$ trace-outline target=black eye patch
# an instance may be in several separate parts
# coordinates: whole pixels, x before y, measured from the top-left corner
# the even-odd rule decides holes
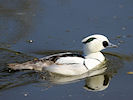
[[[103,46],[106,47],[109,45],[107,41],[103,41]]]
[[[97,38],[91,37],[93,38],[89,38],[87,41],[83,42],[85,44],[90,42],[94,40],[95,39]]]

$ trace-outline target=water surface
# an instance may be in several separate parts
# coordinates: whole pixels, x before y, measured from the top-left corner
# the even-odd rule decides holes
[[[12,0],[14,1],[6,0],[1,0],[0,3],[0,99],[9,100],[24,100],[28,99],[37,100],[35,99],[42,100],[46,99],[50,100],[54,99],[61,100],[75,100],[87,99],[100,100],[112,100],[112,99],[116,100],[120,99],[122,100],[129,99],[133,98],[132,94],[133,90],[132,84],[133,82],[132,78],[133,76],[132,74],[127,74],[127,72],[133,72],[133,66],[132,68],[133,60],[133,44],[132,46],[133,38],[132,28],[133,24],[133,0],[109,0],[88,0],[83,1],[79,0],[18,0]],[[41,73],[27,70],[17,71],[8,70],[7,65],[8,63],[17,62],[24,62],[35,58],[41,57],[60,52],[64,52],[69,51],[81,53],[82,47],[81,40],[85,37],[94,33],[100,33],[107,36],[112,43],[119,45],[119,48],[111,49],[107,49],[103,51],[104,54],[108,60],[107,68],[106,72],[91,77],[81,76],[76,78],[76,81],[72,81],[61,83],[65,80],[74,80],[75,78],[73,78],[58,76],[51,77],[46,73]],[[98,84],[92,85],[95,83],[100,83]],[[100,80],[97,82],[95,81]]]

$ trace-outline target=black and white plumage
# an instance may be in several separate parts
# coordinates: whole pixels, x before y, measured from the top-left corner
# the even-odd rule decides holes
[[[42,58],[31,61],[30,61],[20,64],[14,63],[16,64],[9,64],[9,67],[16,70],[17,69],[29,69],[41,71],[44,70],[55,73],[65,75],[80,75],[96,67],[100,64],[105,60],[105,58],[101,52],[100,52],[101,50],[106,48],[107,47],[116,47],[115,45],[111,44],[107,38],[105,36],[101,35],[92,35],[82,40],[82,42],[84,45],[84,56],[78,54],[74,54],[70,52],[65,53],[61,53],[52,55]]]

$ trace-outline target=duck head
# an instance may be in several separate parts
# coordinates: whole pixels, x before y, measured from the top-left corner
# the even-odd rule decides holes
[[[84,51],[85,55],[89,55],[88,54],[100,52],[102,50],[108,47],[117,47],[117,46],[109,42],[108,38],[102,35],[96,34],[94,35],[92,35],[87,37],[82,40],[82,42],[84,46],[83,49],[84,47]]]

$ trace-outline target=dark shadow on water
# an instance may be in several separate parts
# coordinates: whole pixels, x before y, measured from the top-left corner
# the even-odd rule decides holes
[[[101,67],[79,76],[69,77],[67,77],[50,73],[46,72],[37,72],[29,70],[14,71],[7,68],[7,64],[14,62],[23,62],[34,59],[36,57],[31,56],[18,52],[13,51],[8,49],[0,48],[0,87],[0,91],[1,91],[13,88],[27,85],[36,83],[40,86],[45,87],[45,88],[50,86],[49,85],[53,86],[59,84],[68,84],[82,80],[85,81],[85,85],[83,87],[88,90],[91,91],[99,91],[103,90],[107,88],[109,83],[110,82],[112,77],[118,73],[119,69],[123,67],[124,65],[124,60],[131,61],[133,57],[120,55],[116,53],[104,53],[107,59],[107,62]],[[59,50],[52,50],[50,51],[39,52],[42,54],[40,55],[47,55],[55,53],[59,53],[60,51],[65,52],[67,51]],[[81,51],[69,51],[72,52],[82,53]],[[99,82],[97,81],[95,80],[99,80]],[[93,82],[93,86],[92,84]],[[44,84],[46,85],[43,85]]]

